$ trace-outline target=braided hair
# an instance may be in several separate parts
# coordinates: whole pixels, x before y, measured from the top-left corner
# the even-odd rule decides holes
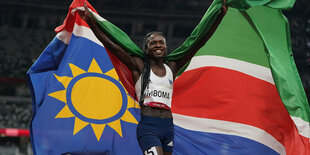
[[[150,40],[150,37],[154,34],[158,34],[164,37],[165,38],[162,32],[159,32],[155,31],[147,34],[146,35],[144,38],[143,43],[144,61],[144,65],[141,75],[142,73],[141,88],[141,93],[139,101],[140,106],[142,104],[143,106],[144,98],[144,92],[149,83],[150,79],[150,62],[147,51],[148,47],[148,44]]]

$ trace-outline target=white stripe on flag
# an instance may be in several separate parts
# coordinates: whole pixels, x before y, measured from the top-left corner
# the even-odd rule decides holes
[[[72,33],[68,32],[64,30],[62,31],[58,33],[57,33],[56,37],[67,45],[68,45],[69,42],[71,38]]]
[[[101,46],[103,46],[103,45],[97,38],[91,29],[87,27],[78,25],[75,23],[73,31],[73,34],[77,36],[87,38],[87,39],[92,41],[97,44]]]
[[[83,37],[94,42],[95,43],[101,46],[103,46],[103,44],[99,41],[90,28],[83,26],[81,26],[75,23],[73,31],[73,34],[80,37]],[[67,45],[69,42],[71,38],[72,33],[65,31],[67,30],[60,31],[62,32],[57,33],[56,37]]]
[[[307,122],[303,120],[299,117],[297,117],[291,116],[292,119],[297,127],[299,134],[307,138],[310,138],[310,129],[309,122]]]
[[[218,56],[205,55],[203,56],[195,56],[191,61],[189,65],[186,70],[187,71],[203,67],[211,66],[224,68],[234,70],[254,77],[268,82],[274,85],[274,81],[270,69],[266,67],[254,64],[239,60]],[[291,116],[292,119],[297,127],[299,134],[305,136],[305,137],[310,138],[310,129],[309,122],[307,122],[298,117]]]
[[[214,133],[233,135],[247,138],[256,141],[265,145],[276,151],[278,153],[282,155],[285,155],[286,153],[285,147],[272,136],[270,134],[263,130],[249,125],[238,123],[226,121],[218,120],[203,118],[192,117],[173,113],[174,124],[176,125],[189,130],[196,131]]]
[[[266,67],[247,62],[235,59],[218,56],[203,55],[205,56],[194,56],[186,70],[187,71],[203,67],[211,66],[224,68],[233,70],[238,71],[243,73],[254,77],[268,82],[272,84],[274,84],[274,82],[270,69]]]

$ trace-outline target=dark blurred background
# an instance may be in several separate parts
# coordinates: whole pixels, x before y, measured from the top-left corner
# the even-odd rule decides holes
[[[71,0],[0,0],[0,131],[5,128],[18,129],[28,129],[32,110],[31,95],[27,85],[25,76],[27,71],[44,49],[55,36],[54,28],[61,25],[67,13]],[[169,50],[171,51],[181,45],[198,23],[212,1],[208,0],[134,0],[88,0],[96,9],[100,15],[116,25],[128,34],[132,38],[134,42],[141,46],[144,35],[151,31],[162,31],[167,37]],[[309,101],[310,87],[310,79],[309,75],[310,65],[310,0],[297,0],[293,9],[289,11],[283,11],[290,23],[292,45],[295,61]],[[32,154],[29,142],[29,137],[21,137],[16,134],[8,134],[0,133],[0,155],[15,155]]]

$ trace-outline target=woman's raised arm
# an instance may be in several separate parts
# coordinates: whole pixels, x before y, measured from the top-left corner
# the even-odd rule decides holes
[[[83,11],[79,10],[78,12],[81,18],[88,24],[95,35],[100,42],[110,51],[123,63],[128,67],[131,71],[138,70],[137,61],[139,58],[133,57],[126,52],[122,47],[112,41],[98,26],[95,20],[92,16],[91,13],[85,3],[84,7],[85,9],[85,11]]]
[[[177,76],[178,71],[188,62],[192,59],[192,58],[197,52],[211,37],[215,31],[222,20],[227,11],[227,7],[225,4],[225,0],[223,0],[223,5],[221,9],[221,11],[217,18],[212,25],[209,30],[203,38],[192,47],[186,54],[186,55],[179,59],[178,60],[170,61],[167,63],[170,68],[172,69],[174,76]]]

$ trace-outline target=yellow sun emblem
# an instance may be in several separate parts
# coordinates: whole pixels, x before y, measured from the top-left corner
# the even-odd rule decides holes
[[[53,97],[67,104],[63,108],[57,115],[55,118],[64,118],[75,117],[73,136],[85,127],[90,124],[95,134],[98,141],[99,141],[105,127],[107,125],[114,129],[122,138],[122,130],[120,120],[137,124],[135,117],[127,110],[133,107],[138,108],[139,106],[128,94],[121,83],[117,79],[119,78],[114,68],[104,73],[103,73],[95,59],[93,59],[87,72],[73,64],[69,64],[73,77],[54,75],[59,82],[63,85],[65,89],[55,92],[49,94],[49,96]]]

